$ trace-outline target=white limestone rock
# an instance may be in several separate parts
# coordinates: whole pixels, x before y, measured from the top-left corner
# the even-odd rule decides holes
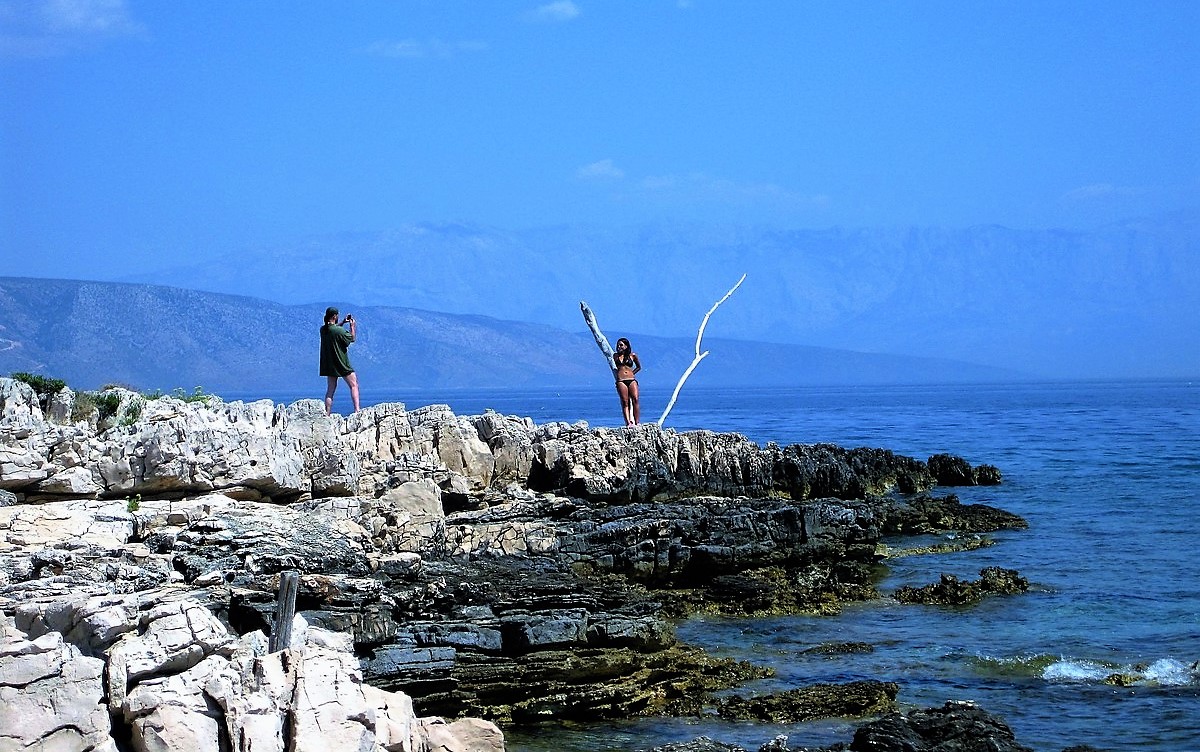
[[[481,440],[487,443],[493,456],[494,466],[493,479],[506,482],[523,481],[528,478],[535,459],[535,454],[532,438],[535,426],[532,419],[501,415],[493,410],[470,419]]]
[[[116,752],[107,707],[102,703],[104,660],[84,656],[77,647],[63,642],[62,636],[53,631],[30,641],[12,629],[6,628],[0,638],[0,748],[7,751]]]
[[[0,377],[0,421],[16,427],[32,425],[43,421],[44,417],[35,392],[28,384],[6,377]]]
[[[75,392],[68,387],[64,387],[56,393],[50,396],[45,414],[45,418],[50,422],[61,425],[70,425],[75,402]]]
[[[231,655],[236,644],[222,623],[206,609],[193,601],[184,600],[157,605],[142,617],[143,633],[127,633],[109,650],[108,687],[110,702],[120,706],[132,687],[145,678],[163,674],[173,674],[188,670],[214,654]]]
[[[103,547],[116,548],[127,542],[134,532],[133,519],[124,501],[86,499],[73,501],[55,502],[36,505],[20,505],[0,508],[0,544],[23,547],[51,546],[62,542],[83,543]]]
[[[466,718],[447,723],[441,718],[424,718],[419,721],[418,734],[423,737],[427,746],[421,752],[503,752],[505,748],[502,732],[493,724],[479,719]]]
[[[39,493],[48,494],[58,494],[72,496],[95,496],[102,492],[103,488],[90,468],[76,465],[59,471],[48,477],[37,484],[36,489]]]
[[[124,634],[138,629],[139,598],[135,594],[124,595],[80,596],[25,603],[15,609],[15,626],[31,638],[36,638],[49,633],[60,633],[67,642],[85,649],[94,655],[105,651]]]
[[[151,678],[138,684],[128,695],[121,707],[126,721],[132,727],[132,742],[137,752],[176,752],[180,750],[218,750],[225,715],[218,701],[209,694],[210,686],[220,691],[237,686],[238,678],[226,658],[212,655],[182,673]]]
[[[403,484],[389,490],[365,509],[363,523],[376,534],[376,546],[387,553],[402,552],[420,553],[444,539],[445,516],[440,489],[432,480],[425,479]],[[380,537],[386,532],[386,540]]]

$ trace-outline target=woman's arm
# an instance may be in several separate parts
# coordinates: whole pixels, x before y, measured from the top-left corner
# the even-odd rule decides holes
[[[641,369],[640,359],[638,357],[636,353],[631,353],[630,356],[634,364],[633,373],[636,375]]]

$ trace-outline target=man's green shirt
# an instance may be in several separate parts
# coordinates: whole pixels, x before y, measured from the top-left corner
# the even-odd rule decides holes
[[[344,377],[355,371],[348,358],[348,347],[353,341],[351,334],[344,328],[335,324],[326,324],[321,327],[320,368],[320,376]]]

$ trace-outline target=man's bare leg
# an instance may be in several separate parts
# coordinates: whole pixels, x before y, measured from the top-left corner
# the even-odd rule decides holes
[[[337,386],[337,377],[329,376],[327,379],[327,390],[324,398],[326,413],[327,415],[331,414],[334,396]]]
[[[354,412],[358,412],[360,408],[359,388],[356,373],[352,372],[345,377],[345,378],[350,390]]]

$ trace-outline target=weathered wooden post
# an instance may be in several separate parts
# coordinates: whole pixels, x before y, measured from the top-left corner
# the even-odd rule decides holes
[[[269,642],[269,652],[273,653],[287,648],[291,640],[291,633],[299,582],[299,572],[293,571],[280,572],[280,581],[274,621]]]

